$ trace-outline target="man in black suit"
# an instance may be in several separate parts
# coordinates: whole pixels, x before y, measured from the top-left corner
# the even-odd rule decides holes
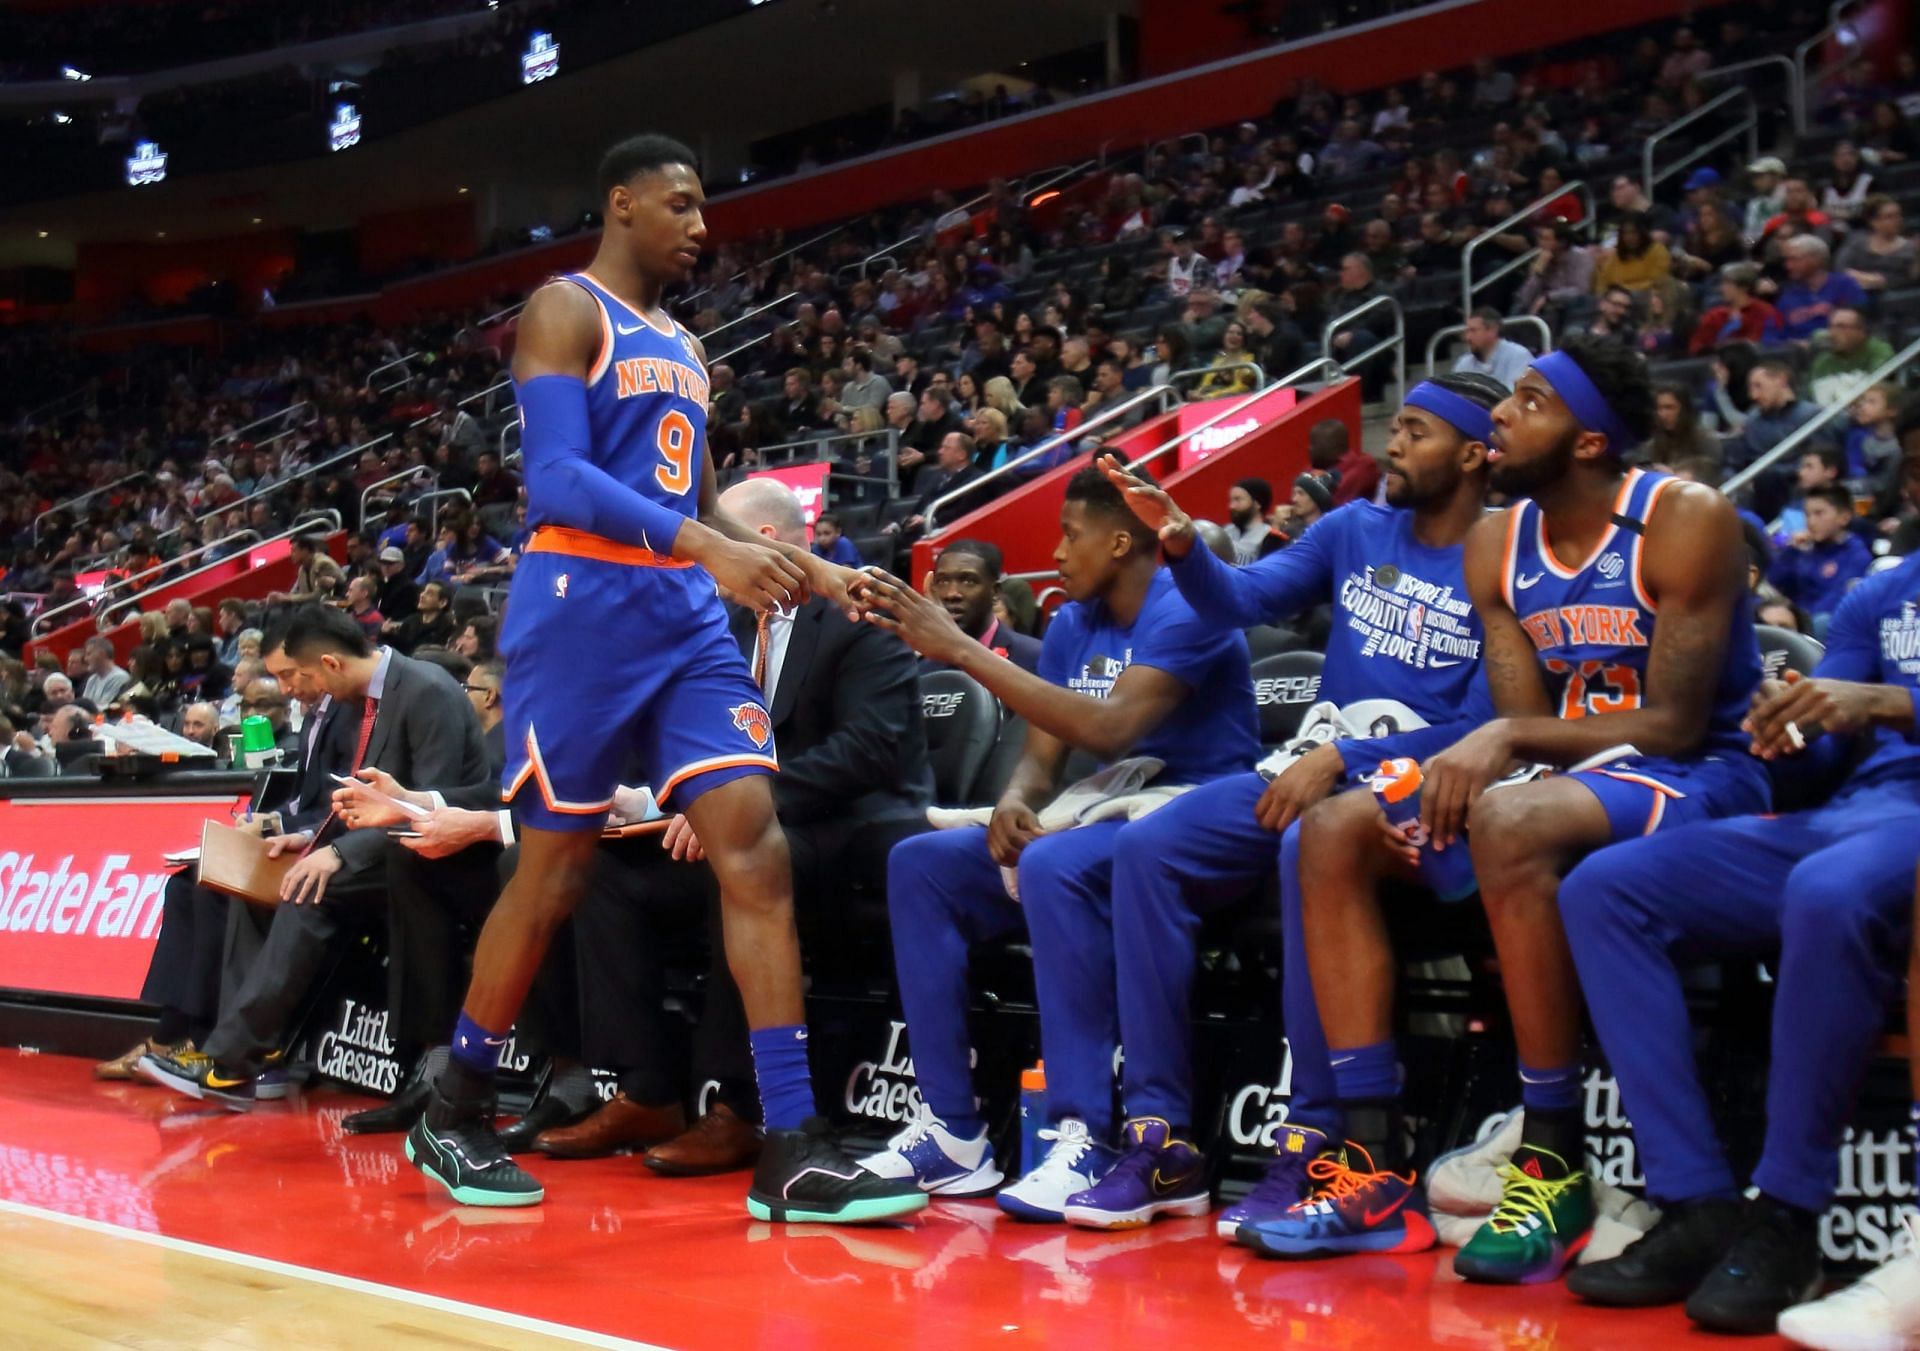
[[[965,538],[946,543],[937,559],[927,593],[947,611],[967,635],[1031,673],[1037,673],[1041,641],[1016,631],[994,613],[1003,571],[1003,557],[997,546],[985,541]],[[922,674],[951,668],[924,656],[918,663]]]
[[[956,431],[943,436],[936,453],[936,468],[921,473],[918,485],[922,498],[922,511],[903,522],[903,533],[916,536],[924,526],[926,509],[953,493],[962,494],[940,506],[937,519],[946,522],[953,521],[991,500],[993,487],[975,487],[985,475],[975,462],[975,439],[965,433]]]
[[[220,1018],[196,1057],[147,1056],[140,1072],[179,1091],[245,1111],[255,1098],[255,1079],[286,1033],[292,1016],[329,958],[384,898],[386,834],[378,829],[337,830],[331,816],[311,829],[296,829],[268,841],[271,855],[297,854],[298,860],[282,879],[281,903],[269,911],[265,941],[248,962],[245,929],[257,927],[248,905],[230,907],[228,979],[245,967],[232,999],[223,996]],[[268,669],[294,697],[305,700],[326,693],[337,706],[326,733],[334,744],[347,746],[349,771],[376,765],[399,780],[431,790],[474,784],[486,775],[481,728],[465,695],[444,670],[371,644],[358,624],[344,612],[315,604],[297,607],[262,647]]]
[[[576,1127],[543,1132],[535,1147],[561,1157],[586,1157],[657,1138],[679,1111],[682,1098],[662,1012],[662,947],[699,928],[703,910],[710,924],[708,993],[694,1050],[696,1077],[720,1082],[713,1107],[686,1132],[649,1150],[644,1161],[658,1173],[685,1175],[745,1167],[756,1155],[758,1102],[748,1052],[747,1027],[718,936],[713,883],[698,842],[682,817],[675,817],[661,838],[607,843],[597,853],[595,874],[575,915],[585,1060],[622,1070],[622,1094]],[[829,944],[808,942],[846,922],[839,903],[853,880],[881,881],[891,844],[923,829],[932,788],[914,660],[869,626],[840,623],[831,604],[816,597],[790,618],[772,617],[761,632],[752,612],[734,610],[732,630],[771,693],[770,708],[780,768],[773,782],[776,809],[790,845],[801,941],[819,957]],[[805,546],[801,504],[785,486],[761,479],[736,485],[721,497],[722,508],[769,538]]]

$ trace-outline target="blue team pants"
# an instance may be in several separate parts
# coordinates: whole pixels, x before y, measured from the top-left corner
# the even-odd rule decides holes
[[[1283,1019],[1293,1058],[1293,1099],[1288,1120],[1327,1127],[1337,1120],[1330,1064],[1311,985],[1301,927],[1297,822],[1280,838],[1258,824],[1254,810],[1267,784],[1258,773],[1235,774],[1195,788],[1121,830],[1114,857],[1113,892],[1114,952],[1124,1059],[1123,1100],[1129,1117],[1159,1116],[1179,1126],[1192,1126],[1190,993],[1196,966],[1196,938],[1203,914],[1244,895],[1248,886],[1271,873],[1279,859],[1284,954]]]
[[[1833,1191],[1836,1150],[1876,1036],[1904,971],[1920,830],[1920,807],[1909,794],[1861,791],[1819,809],[1777,817],[1742,817],[1696,824],[1602,849],[1577,866],[1560,885],[1559,905],[1589,1009],[1633,1123],[1651,1198],[1668,1202],[1737,1192],[1717,1139],[1695,1061],[1678,966],[1704,959],[1778,954],[1765,1150],[1752,1180],[1772,1197],[1809,1210],[1824,1210]]]
[[[985,827],[938,831],[909,839],[894,847],[888,860],[888,899],[896,966],[915,1070],[923,1100],[945,1119],[974,1112],[968,1025],[968,947],[1026,928],[1033,953],[1050,1119],[1080,1118],[1097,1140],[1108,1140],[1112,1131],[1112,1064],[1117,1038],[1110,886],[1115,842],[1123,826],[1112,821],[1041,837],[1024,850],[1018,868],[1020,903],[1008,899],[999,869],[988,853]]]

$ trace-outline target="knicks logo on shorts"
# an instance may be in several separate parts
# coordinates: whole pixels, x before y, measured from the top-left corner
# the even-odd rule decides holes
[[[757,748],[765,748],[771,740],[771,720],[766,710],[757,704],[744,703],[730,708],[735,727],[744,732]]]

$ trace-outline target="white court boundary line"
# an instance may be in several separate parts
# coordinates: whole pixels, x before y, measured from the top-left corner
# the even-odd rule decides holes
[[[483,1306],[466,1304],[435,1295],[177,1238],[81,1217],[1,1198],[0,1213],[50,1221],[88,1232],[188,1254],[423,1308],[447,1313],[511,1329],[535,1333],[588,1346],[626,1351],[669,1351],[662,1347]]]

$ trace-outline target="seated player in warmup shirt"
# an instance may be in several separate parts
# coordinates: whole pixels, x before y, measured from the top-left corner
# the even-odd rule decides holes
[[[685,280],[704,244],[703,192],[692,152],[665,137],[639,136],[614,146],[601,161],[599,180],[605,224],[590,270],[558,278],[535,291],[521,317],[512,371],[522,415],[529,521],[536,527],[518,571],[500,648],[507,662],[505,795],[517,813],[520,856],[514,876],[485,920],[446,1068],[405,1142],[406,1157],[463,1204],[511,1206],[539,1203],[544,1188],[515,1164],[490,1124],[497,1061],[555,931],[579,900],[627,754],[639,753],[658,801],[685,815],[705,849],[720,890],[726,953],[745,1006],[768,1135],[747,1198],[757,1220],[873,1221],[925,1208],[923,1193],[873,1177],[839,1149],[816,1114],[808,1065],[802,982],[787,845],[775,815],[769,776],[776,771],[771,718],[728,624],[718,590],[761,612],[793,610],[818,592],[857,620],[859,576],[790,545],[770,543],[718,507],[715,475],[704,441],[708,389],[703,348],[660,308],[665,287]]]
[[[1339,740],[1312,750],[1274,778],[1260,771],[1227,776],[1186,793],[1122,831],[1114,859],[1113,905],[1116,976],[1123,1045],[1123,1100],[1132,1119],[1161,1119],[1178,1140],[1192,1123],[1189,1002],[1201,915],[1240,897],[1280,861],[1286,970],[1283,1021],[1294,1065],[1292,1106],[1267,1183],[1219,1218],[1221,1235],[1233,1239],[1240,1223],[1282,1211],[1308,1191],[1306,1166],[1340,1132],[1331,1076],[1299,933],[1296,820],[1304,809],[1371,773],[1384,757],[1430,755],[1472,729],[1491,709],[1462,720],[1462,710],[1487,701],[1478,675],[1483,632],[1469,605],[1462,568],[1463,539],[1484,513],[1490,410],[1508,391],[1488,376],[1446,375],[1413,388],[1396,417],[1386,454],[1387,507],[1357,502],[1332,512],[1293,545],[1245,567],[1228,566],[1199,544],[1192,522],[1163,491],[1133,477],[1109,457],[1102,465],[1145,523],[1157,529],[1175,582],[1201,619],[1226,631],[1283,621],[1318,604],[1332,604],[1334,617],[1319,697],[1342,707],[1363,699],[1397,699],[1431,726],[1380,740]],[[1163,1179],[1156,1195],[1139,1195],[1127,1184],[1140,1169],[1116,1170],[1066,1208],[1068,1222],[1100,1228],[1137,1223],[1208,1190],[1204,1162],[1190,1150],[1162,1149],[1151,1162]]]
[[[870,621],[895,630],[914,650],[971,675],[1030,724],[1023,754],[988,826],[942,831],[903,841],[889,855],[888,892],[897,973],[923,1106],[920,1116],[863,1165],[885,1177],[913,1179],[929,1193],[961,1197],[991,1193],[1003,1179],[977,1107],[970,1072],[967,971],[970,945],[1026,929],[1032,949],[1048,1082],[1045,1160],[999,1196],[1001,1208],[1020,1218],[1059,1221],[1067,1198],[1097,1182],[1113,1162],[1113,1056],[1117,1040],[1110,892],[1118,819],[1042,834],[1037,814],[1056,794],[1068,752],[1077,747],[1105,762],[1145,755],[1165,761],[1154,784],[1199,784],[1250,767],[1258,742],[1247,646],[1241,633],[1201,622],[1157,560],[1158,541],[1101,471],[1089,467],[1070,479],[1061,513],[1062,539],[1054,555],[1069,602],[1056,613],[1045,637],[1037,676],[991,653],[961,631],[942,607],[891,578],[878,578]],[[1018,902],[1010,898],[1005,875],[1017,870]]]
[[[1468,848],[1495,941],[1519,1055],[1525,1136],[1503,1176],[1504,1200],[1454,1260],[1464,1278],[1516,1284],[1553,1279],[1585,1246],[1594,1216],[1580,1112],[1580,988],[1554,906],[1561,873],[1590,850],[1701,819],[1765,810],[1771,795],[1764,766],[1748,754],[1741,722],[1760,673],[1737,513],[1719,492],[1625,465],[1653,424],[1652,391],[1641,355],[1578,338],[1533,363],[1494,414],[1491,487],[1520,504],[1482,520],[1466,540],[1466,583],[1486,631],[1484,671],[1498,716],[1426,763],[1421,808],[1428,849]],[[1376,802],[1348,794],[1309,809],[1300,838],[1304,938],[1348,1137],[1310,1199],[1257,1228],[1261,1252],[1295,1258],[1393,1247],[1398,1211],[1415,1199],[1415,1180],[1402,1157],[1399,1074],[1392,1035],[1393,965],[1376,890],[1384,878],[1409,876],[1423,853],[1406,833],[1387,830]],[[1515,768],[1540,762],[1566,770],[1626,746],[1634,751],[1595,768],[1484,791]]]
[[[1000,549],[991,543],[973,539],[957,539],[943,547],[933,570],[927,593],[949,613],[961,630],[991,652],[1009,659],[1025,671],[1037,672],[1041,648],[1041,641],[1021,633],[1002,621],[994,612],[1004,566]],[[919,663],[922,674],[950,668],[932,658],[923,657]]]
[[[1701,823],[1600,851],[1577,866],[1561,883],[1560,910],[1600,1042],[1617,1077],[1660,1222],[1623,1254],[1570,1275],[1570,1289],[1597,1303],[1633,1306],[1685,1302],[1688,1316],[1714,1331],[1768,1332],[1785,1309],[1818,1293],[1822,1277],[1818,1227],[1836,1186],[1836,1153],[1864,1071],[1905,968],[1915,860],[1920,857],[1920,555],[1859,585],[1840,605],[1814,678],[1762,686],[1748,716],[1756,754],[1815,773],[1852,766],[1832,798],[1812,810]],[[1707,958],[1770,958],[1777,954],[1764,1150],[1751,1177],[1760,1194],[1749,1203],[1717,1142],[1709,1102],[1696,1070],[1681,968]]]

